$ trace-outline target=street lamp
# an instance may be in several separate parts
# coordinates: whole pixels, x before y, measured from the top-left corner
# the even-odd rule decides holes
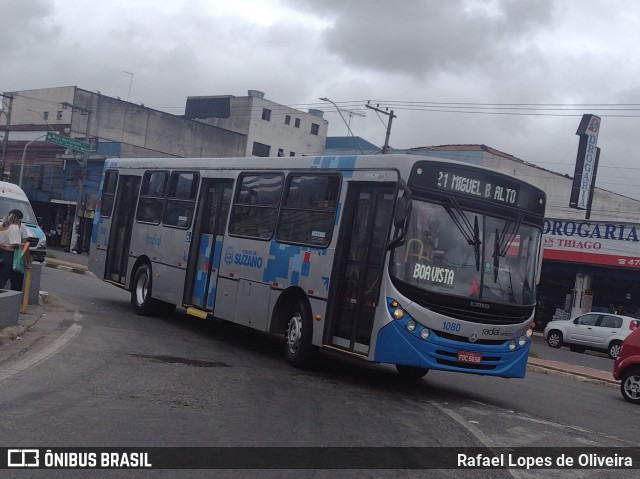
[[[328,102],[332,104],[336,109],[340,115],[343,121],[347,127],[349,133],[353,138],[358,148],[363,155],[365,153],[364,152],[361,147],[355,136],[351,130],[349,125],[346,121],[339,107],[331,100],[326,97],[321,97],[323,98],[319,98],[319,100]]]
[[[44,134],[28,142],[24,147],[22,156],[21,163],[18,186],[22,187],[22,183],[24,167],[26,153],[27,149],[30,145],[36,141],[46,137],[46,134]]]
[[[56,131],[47,120],[42,113],[32,109],[27,109],[27,111],[30,111],[35,113],[38,114],[47,125],[50,129],[50,130],[55,132]]]

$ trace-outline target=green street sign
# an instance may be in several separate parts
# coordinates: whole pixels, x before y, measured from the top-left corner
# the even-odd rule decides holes
[[[88,152],[91,150],[91,146],[89,143],[55,133],[56,132],[47,132],[46,141],[61,146],[74,150],[84,152]]]

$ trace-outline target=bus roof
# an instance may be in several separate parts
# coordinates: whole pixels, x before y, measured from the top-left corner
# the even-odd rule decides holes
[[[493,175],[508,177],[515,182],[525,184],[534,189],[543,192],[540,188],[527,181],[481,165],[440,157],[402,153],[398,154],[311,156],[281,157],[241,157],[207,158],[108,158],[105,162],[104,168],[133,169],[174,170],[241,170],[245,171],[274,170],[318,169],[323,170],[342,170],[373,169],[398,170],[402,177],[408,178],[409,174],[416,163],[445,163],[451,165],[459,165],[488,172]]]

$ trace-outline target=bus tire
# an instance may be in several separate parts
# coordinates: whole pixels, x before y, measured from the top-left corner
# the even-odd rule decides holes
[[[415,379],[419,379],[423,377],[428,373],[429,369],[427,368],[423,368],[419,367],[396,364],[396,368],[400,376],[406,378]]]
[[[154,311],[155,304],[152,298],[152,279],[151,268],[148,263],[142,263],[136,271],[135,277],[131,292],[131,299],[136,313],[143,316],[151,315]]]
[[[318,352],[318,348],[312,345],[313,326],[311,315],[308,310],[308,308],[302,300],[298,299],[293,304],[289,311],[287,324],[285,332],[285,352],[287,361],[293,366],[299,368],[303,368],[308,367]]]

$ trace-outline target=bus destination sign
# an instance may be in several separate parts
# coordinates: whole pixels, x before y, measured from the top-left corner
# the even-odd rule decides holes
[[[462,165],[426,161],[417,163],[410,174],[408,185],[417,191],[424,190],[437,191],[469,199],[482,201],[504,206],[528,210],[535,214],[544,214],[546,200],[544,192],[533,186],[501,173]]]
[[[494,182],[490,182],[483,178],[471,176],[470,172],[460,173],[442,168],[438,170],[437,187],[443,189],[462,194],[474,196],[488,200],[514,205],[518,204],[519,189],[515,185],[509,184],[500,184],[494,180],[500,180],[499,176],[491,178]]]

